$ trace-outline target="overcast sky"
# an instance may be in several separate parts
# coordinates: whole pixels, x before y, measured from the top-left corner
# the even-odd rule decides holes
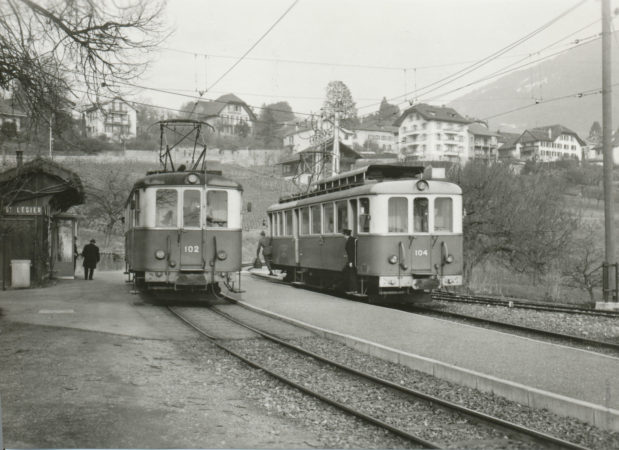
[[[404,107],[411,98],[438,104],[445,103],[470,88],[447,95],[443,93],[478,79],[523,58],[535,59],[568,48],[575,39],[591,37],[600,31],[600,0],[588,0],[548,28],[491,63],[448,85],[425,94],[421,88],[490,55],[522,38],[582,2],[578,0],[300,0],[295,4],[294,0],[168,0],[167,19],[173,31],[140,83],[148,87],[172,91],[186,96],[159,93],[152,90],[136,92],[138,97],[157,105],[176,108],[203,92],[203,99],[213,99],[225,93],[234,93],[254,107],[287,99],[298,116],[320,110],[328,81],[341,80],[349,87],[361,115],[374,112],[383,96]],[[292,8],[237,66],[224,77],[218,80],[294,3]],[[619,5],[619,0],[613,0],[613,8]],[[555,43],[541,53],[537,52]]]

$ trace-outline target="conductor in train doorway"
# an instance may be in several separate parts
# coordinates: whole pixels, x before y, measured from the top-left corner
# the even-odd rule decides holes
[[[100,254],[98,246],[95,245],[96,242],[95,239],[91,239],[89,244],[84,247],[82,251],[85,280],[93,280],[94,269],[96,268],[97,264],[100,260]]]
[[[260,232],[260,237],[258,245],[257,254],[256,256],[259,257],[261,248],[265,263],[269,271],[269,275],[275,275],[272,271],[271,265],[272,259],[272,242],[270,237],[266,235],[264,230]]]
[[[346,283],[346,292],[350,294],[357,293],[357,273],[356,260],[357,238],[352,235],[352,231],[349,229],[344,229],[343,233],[346,237],[345,249],[347,257],[347,261],[344,272]]]

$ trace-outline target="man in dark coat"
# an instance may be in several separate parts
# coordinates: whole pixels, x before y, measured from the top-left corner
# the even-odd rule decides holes
[[[93,278],[94,270],[97,264],[100,260],[100,256],[99,249],[95,244],[95,239],[91,239],[89,244],[85,246],[82,252],[82,255],[84,259],[83,263],[85,278],[87,280],[92,280]]]
[[[353,236],[350,229],[344,229],[343,234],[347,237],[346,239],[345,248],[347,256],[347,263],[344,269],[347,283],[347,292],[352,293],[357,293],[357,273],[356,262],[357,238]]]
[[[274,275],[271,268],[272,254],[272,242],[270,237],[266,235],[265,231],[261,231],[260,235],[261,235],[258,246],[257,251],[257,259],[260,255],[260,251],[262,248],[262,253],[267,267],[269,271],[269,275]]]

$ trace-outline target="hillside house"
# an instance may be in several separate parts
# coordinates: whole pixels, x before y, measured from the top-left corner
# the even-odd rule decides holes
[[[99,104],[94,104],[86,108],[82,114],[84,122],[85,132],[86,136],[93,137],[104,135],[110,139],[117,142],[122,142],[128,139],[136,137],[137,131],[137,112],[136,107],[118,97],[110,101]]]
[[[551,126],[538,127],[525,130],[518,138],[514,145],[520,144],[518,159],[526,161],[534,161],[545,162],[556,161],[562,159],[570,159],[583,160],[583,149],[587,145],[575,132],[561,125],[553,125]]]
[[[17,132],[19,132],[23,126],[24,122],[27,118],[27,114],[17,105],[13,99],[0,99],[0,126],[6,122],[11,122],[15,123],[15,127]]]
[[[319,119],[317,122],[305,121],[298,124],[288,126],[288,130],[284,132],[283,139],[283,148],[292,153],[297,153],[316,145],[321,142],[334,135],[334,126],[333,122],[327,119]],[[352,148],[352,141],[353,131],[340,127],[339,132],[340,141],[341,141]]]
[[[355,148],[358,146],[369,151],[386,152],[392,152],[397,151],[397,147],[398,127],[386,125],[370,124],[365,125],[361,124],[353,129],[349,139],[345,139],[346,144]]]
[[[498,150],[498,156],[500,160],[520,160],[520,151],[521,145],[518,140],[522,133],[515,133],[499,131],[497,132]]]
[[[499,155],[498,154],[498,133],[490,131],[485,123],[475,122],[468,125],[469,143],[469,156],[474,159],[493,160],[498,160]]]
[[[196,106],[192,118],[205,121],[215,127],[217,133],[226,136],[250,135],[254,130],[257,117],[248,105],[242,99],[231,93],[219,97],[215,100],[207,101],[200,101]]]
[[[451,108],[420,103],[412,106],[402,113],[393,125],[399,127],[399,153],[408,160],[443,161],[449,161],[463,163],[469,159],[469,145],[468,126],[471,122]]]
[[[299,183],[306,184],[313,182],[325,176],[331,175],[333,144],[333,138],[332,138],[283,158],[278,164],[282,166],[282,176],[287,180],[294,180]],[[351,170],[354,166],[356,161],[362,156],[340,140],[339,148],[340,152],[340,172]]]

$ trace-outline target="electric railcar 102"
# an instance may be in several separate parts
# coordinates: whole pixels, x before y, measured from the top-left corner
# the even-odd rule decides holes
[[[149,173],[135,183],[126,204],[125,219],[125,254],[127,270],[138,289],[211,290],[218,293],[220,280],[233,291],[237,275],[240,284],[241,256],[241,228],[242,188],[240,184],[222,176],[221,172],[205,170],[204,151],[190,171],[177,170],[164,164],[164,170]],[[169,156],[169,145],[164,154]],[[201,160],[203,169],[197,168]]]
[[[279,203],[267,208],[273,246],[273,267],[285,271],[287,281],[343,291],[350,290],[350,272],[346,269],[350,256],[346,253],[344,230],[349,229],[355,240],[353,274],[357,295],[376,301],[398,298],[405,301],[422,301],[429,300],[431,290],[444,286],[462,285],[463,256],[462,227],[462,202],[461,187],[443,180],[424,178],[424,167],[372,165],[323,180],[310,192],[282,199]]]

